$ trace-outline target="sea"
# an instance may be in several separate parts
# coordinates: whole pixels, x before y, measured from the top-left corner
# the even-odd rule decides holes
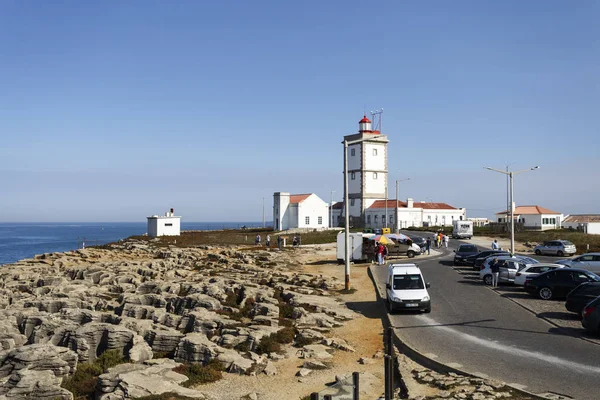
[[[147,224],[143,222],[137,223],[0,223],[0,265],[12,263],[25,258],[30,258],[37,254],[68,251],[82,248],[84,246],[99,245],[117,241],[135,235],[141,235],[147,233]],[[181,230],[209,230],[238,229],[243,226],[250,227],[263,227],[262,222],[181,222]]]

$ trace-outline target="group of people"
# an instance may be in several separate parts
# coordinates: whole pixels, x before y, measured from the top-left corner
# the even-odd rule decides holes
[[[442,247],[442,243],[446,249],[447,247],[448,249],[449,237],[449,236],[444,234],[444,233],[440,231],[435,234],[434,238],[436,243],[437,248],[438,248]]]
[[[299,247],[301,242],[300,241],[300,236],[296,235],[293,238],[292,243],[293,247]],[[265,246],[269,248],[270,248],[271,244],[271,238],[269,234],[267,234],[265,240]],[[257,234],[255,238],[255,245],[257,246],[261,246],[261,242],[262,238],[261,238],[260,234]],[[283,241],[283,237],[282,239],[281,236],[277,236],[277,245],[279,249],[281,249]]]

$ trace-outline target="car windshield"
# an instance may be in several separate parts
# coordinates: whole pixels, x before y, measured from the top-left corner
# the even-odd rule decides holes
[[[590,279],[596,282],[600,282],[600,276],[597,275],[593,273],[587,273],[588,277],[590,277]]]
[[[521,256],[519,257],[519,261],[522,261],[528,264],[538,264],[539,262],[539,261],[532,258]]]
[[[477,248],[475,246],[471,245],[463,245],[459,247],[459,252],[477,252]]]
[[[563,241],[562,244],[566,246],[574,246],[574,244],[568,241]]]
[[[394,290],[419,289],[424,289],[423,279],[422,281],[421,275],[417,274],[410,274],[408,275],[398,275],[394,276],[393,287]]]

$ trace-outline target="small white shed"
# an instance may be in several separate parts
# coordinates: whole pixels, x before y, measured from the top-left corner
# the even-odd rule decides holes
[[[168,236],[180,236],[180,222],[181,216],[174,216],[174,210],[172,207],[170,211],[166,212],[164,216],[155,215],[147,217],[148,222],[147,231],[149,237]]]

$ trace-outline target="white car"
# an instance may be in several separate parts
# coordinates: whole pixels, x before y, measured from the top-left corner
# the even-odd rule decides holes
[[[426,283],[419,267],[414,264],[391,264],[388,268],[388,276],[386,284],[386,294],[389,311],[391,313],[397,310],[423,310],[428,314],[431,310],[431,300],[427,289],[431,284]]]
[[[527,276],[537,275],[545,272],[559,268],[563,268],[566,266],[562,265],[549,263],[539,263],[537,264],[530,264],[522,265],[517,272],[514,281],[514,285],[524,286]]]
[[[573,268],[583,269],[589,271],[600,274],[600,253],[588,253],[570,259],[560,260],[555,263],[563,265]]]
[[[479,275],[484,284],[488,285],[492,285],[492,274],[490,264],[492,260],[496,260],[499,264],[499,271],[498,282],[513,283],[517,272],[519,269],[527,264],[540,264],[537,260],[529,257],[516,255],[517,256],[512,256],[500,256],[487,258],[482,265]]]

